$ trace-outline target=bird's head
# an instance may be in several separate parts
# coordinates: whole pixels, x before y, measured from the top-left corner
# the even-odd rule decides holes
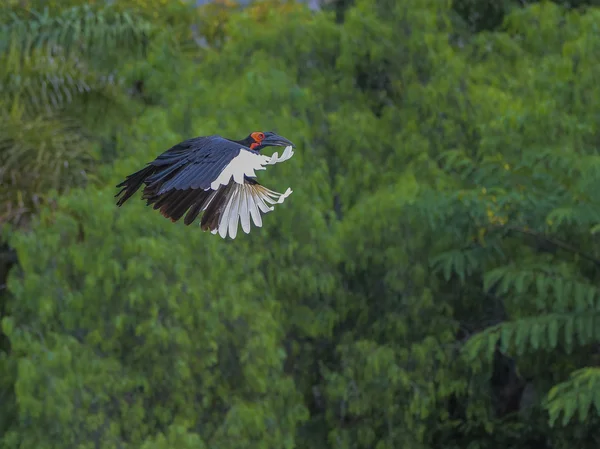
[[[260,151],[265,148],[271,146],[280,146],[284,147],[291,146],[295,148],[295,146],[292,142],[287,139],[280,136],[273,132],[252,132],[242,143],[250,148],[256,151]]]

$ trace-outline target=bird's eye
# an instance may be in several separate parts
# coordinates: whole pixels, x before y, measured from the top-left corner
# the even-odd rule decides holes
[[[259,133],[258,136],[259,140],[263,140],[265,137],[264,133]]]

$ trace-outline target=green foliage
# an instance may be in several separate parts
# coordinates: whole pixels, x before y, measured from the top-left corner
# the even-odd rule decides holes
[[[550,423],[554,426],[562,411],[562,425],[565,426],[573,417],[577,413],[579,421],[585,421],[590,411],[589,408],[595,408],[596,413],[600,414],[600,370],[597,368],[583,368],[572,373],[571,378],[551,389],[548,395],[548,406],[550,417]]]
[[[17,221],[28,212],[29,207],[37,207],[42,200],[42,194],[52,189],[59,189],[64,186],[81,184],[87,180],[86,170],[94,161],[94,154],[90,144],[79,131],[77,124],[74,120],[62,120],[52,116],[37,116],[26,121],[8,116],[0,124],[0,152],[2,164],[0,171],[0,177],[3,181],[4,187],[0,193],[0,201],[4,206],[2,221]]]
[[[171,447],[356,449],[427,448],[597,448],[600,423],[598,249],[600,166],[597,124],[600,73],[594,58],[600,48],[598,8],[571,9],[549,2],[507,6],[500,25],[470,28],[456,16],[456,2],[429,0],[395,2],[357,0],[341,14],[311,11],[296,2],[257,2],[242,10],[228,3],[198,10],[186,20],[208,26],[197,31],[213,46],[187,54],[160,32],[139,63],[114,63],[124,78],[144,85],[134,100],[115,90],[128,109],[141,111],[104,142],[94,170],[96,183],[51,198],[29,232],[14,232],[10,240],[20,259],[7,284],[11,295],[1,327],[11,346],[0,358],[0,400],[8,405],[0,418],[0,446],[8,448],[117,447],[156,449]],[[277,190],[293,188],[291,199],[265,218],[263,227],[229,242],[164,219],[137,200],[116,209],[113,185],[177,141],[195,135],[219,134],[239,139],[252,130],[275,130],[298,144],[293,160],[262,173],[259,181]],[[79,163],[56,136],[52,148],[66,148],[62,159],[41,150],[32,139],[25,148],[31,171]],[[136,15],[150,30],[167,28],[170,21],[133,0],[110,13]],[[91,158],[96,153],[85,139],[76,146]],[[177,26],[177,40],[183,48],[189,36]],[[21,133],[12,121],[1,136]]]
[[[93,161],[99,156],[93,144],[100,133],[117,124],[126,122],[129,114],[134,112],[125,92],[128,82],[124,68],[140,59],[160,34],[155,26],[140,16],[111,7],[98,7],[83,5],[57,11],[27,12],[15,7],[2,10],[5,20],[0,32],[0,119],[0,179],[6,188],[0,194],[1,220],[24,225],[31,212],[36,210],[50,189],[57,188],[61,191],[71,186],[81,185],[94,170]]]
[[[465,24],[473,31],[477,32],[495,30],[502,28],[505,19],[510,18],[512,14],[522,9],[526,9],[530,6],[537,3],[549,3],[548,0],[453,0],[453,8]],[[566,8],[584,8],[592,6],[600,6],[599,0],[555,0],[554,3]]]
[[[139,445],[157,432],[171,433],[179,427],[196,430],[206,445],[246,448],[251,440],[258,447],[289,447],[296,421],[302,421],[307,414],[283,371],[283,353],[278,344],[280,307],[273,297],[262,293],[266,284],[257,274],[261,256],[253,256],[242,247],[216,250],[219,242],[200,232],[185,236],[158,216],[151,220],[155,231],[135,240],[129,237],[145,231],[138,218],[142,205],[122,214],[112,205],[111,192],[86,190],[58,200],[57,210],[39,217],[48,231],[45,236],[30,234],[20,236],[12,243],[19,253],[22,272],[40,274],[11,279],[9,288],[17,298],[24,294],[29,298],[3,320],[3,330],[11,341],[13,359],[18,364],[15,391],[21,423],[34,419],[39,430],[25,434],[9,432],[8,439],[14,445],[27,446],[43,441],[42,447],[80,446],[96,439],[114,447],[124,444]],[[28,257],[25,249],[33,244],[42,249],[43,257]],[[51,283],[43,276],[49,263],[53,266]],[[164,269],[165,254],[172,254],[170,269]],[[229,264],[243,252],[244,264]],[[224,281],[231,277],[239,280],[235,283]]]
[[[599,220],[597,194],[599,160],[595,148],[594,113],[598,73],[584,62],[599,42],[582,31],[593,29],[598,11],[568,12],[550,2],[515,12],[506,19],[507,32],[474,39],[472,50],[482,61],[481,69],[474,70],[469,90],[475,98],[487,98],[487,104],[478,103],[479,113],[473,125],[479,130],[477,146],[468,150],[452,149],[441,153],[440,162],[444,170],[459,181],[463,188],[440,196],[439,192],[427,194],[432,203],[420,205],[420,211],[436,229],[459,226],[448,249],[432,260],[447,280],[457,279],[467,287],[478,278],[481,297],[502,303],[502,322],[473,335],[463,349],[471,364],[481,360],[491,361],[497,350],[515,357],[527,357],[520,368],[531,376],[550,363],[551,374],[548,380],[536,374],[538,385],[545,389],[574,369],[586,365],[599,340],[598,325],[597,268],[600,262],[593,234]],[[555,422],[559,412],[565,411],[564,426],[571,417],[574,403],[567,392],[579,384],[573,380],[551,389],[551,423]],[[582,401],[579,422],[589,422],[593,415]],[[570,363],[559,362],[562,353],[573,355]],[[583,385],[577,394],[586,395],[587,387]],[[508,65],[512,67],[511,72],[497,70]],[[510,40],[519,38],[519,47]],[[482,44],[489,48],[481,54]]]

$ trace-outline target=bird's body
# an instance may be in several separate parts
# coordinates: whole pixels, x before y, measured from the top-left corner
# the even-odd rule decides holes
[[[254,132],[239,142],[216,135],[193,138],[177,144],[157,157],[144,168],[130,175],[119,185],[122,189],[116,196],[123,195],[116,204],[121,207],[144,183],[143,198],[163,215],[175,222],[185,215],[184,222],[188,226],[203,212],[200,227],[224,238],[229,234],[231,238],[236,238],[239,221],[245,233],[250,233],[250,218],[258,228],[262,226],[261,214],[273,210],[272,204],[281,203],[293,192],[289,189],[283,194],[267,189],[255,180],[257,170],[264,170],[266,165],[271,165],[292,158],[293,152],[291,142],[273,133]],[[280,158],[276,152],[271,156],[261,155],[259,150],[269,146],[286,146]]]

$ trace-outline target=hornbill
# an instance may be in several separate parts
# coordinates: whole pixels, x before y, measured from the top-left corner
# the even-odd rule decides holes
[[[130,175],[116,187],[121,189],[114,197],[124,194],[117,202],[117,206],[121,206],[144,184],[142,199],[176,223],[185,213],[184,224],[189,225],[203,212],[200,224],[202,230],[217,233],[224,239],[228,234],[233,240],[237,234],[239,220],[245,234],[250,232],[250,216],[256,227],[262,227],[261,215],[275,209],[268,204],[282,203],[293,192],[289,187],[284,194],[275,192],[259,184],[256,180],[255,170],[265,170],[265,166],[288,160],[292,157],[294,144],[273,132],[253,132],[242,140],[234,140],[215,135],[191,138],[175,145],[157,157],[144,168]],[[259,151],[270,146],[286,147],[281,156],[276,152],[271,156],[262,155]]]

